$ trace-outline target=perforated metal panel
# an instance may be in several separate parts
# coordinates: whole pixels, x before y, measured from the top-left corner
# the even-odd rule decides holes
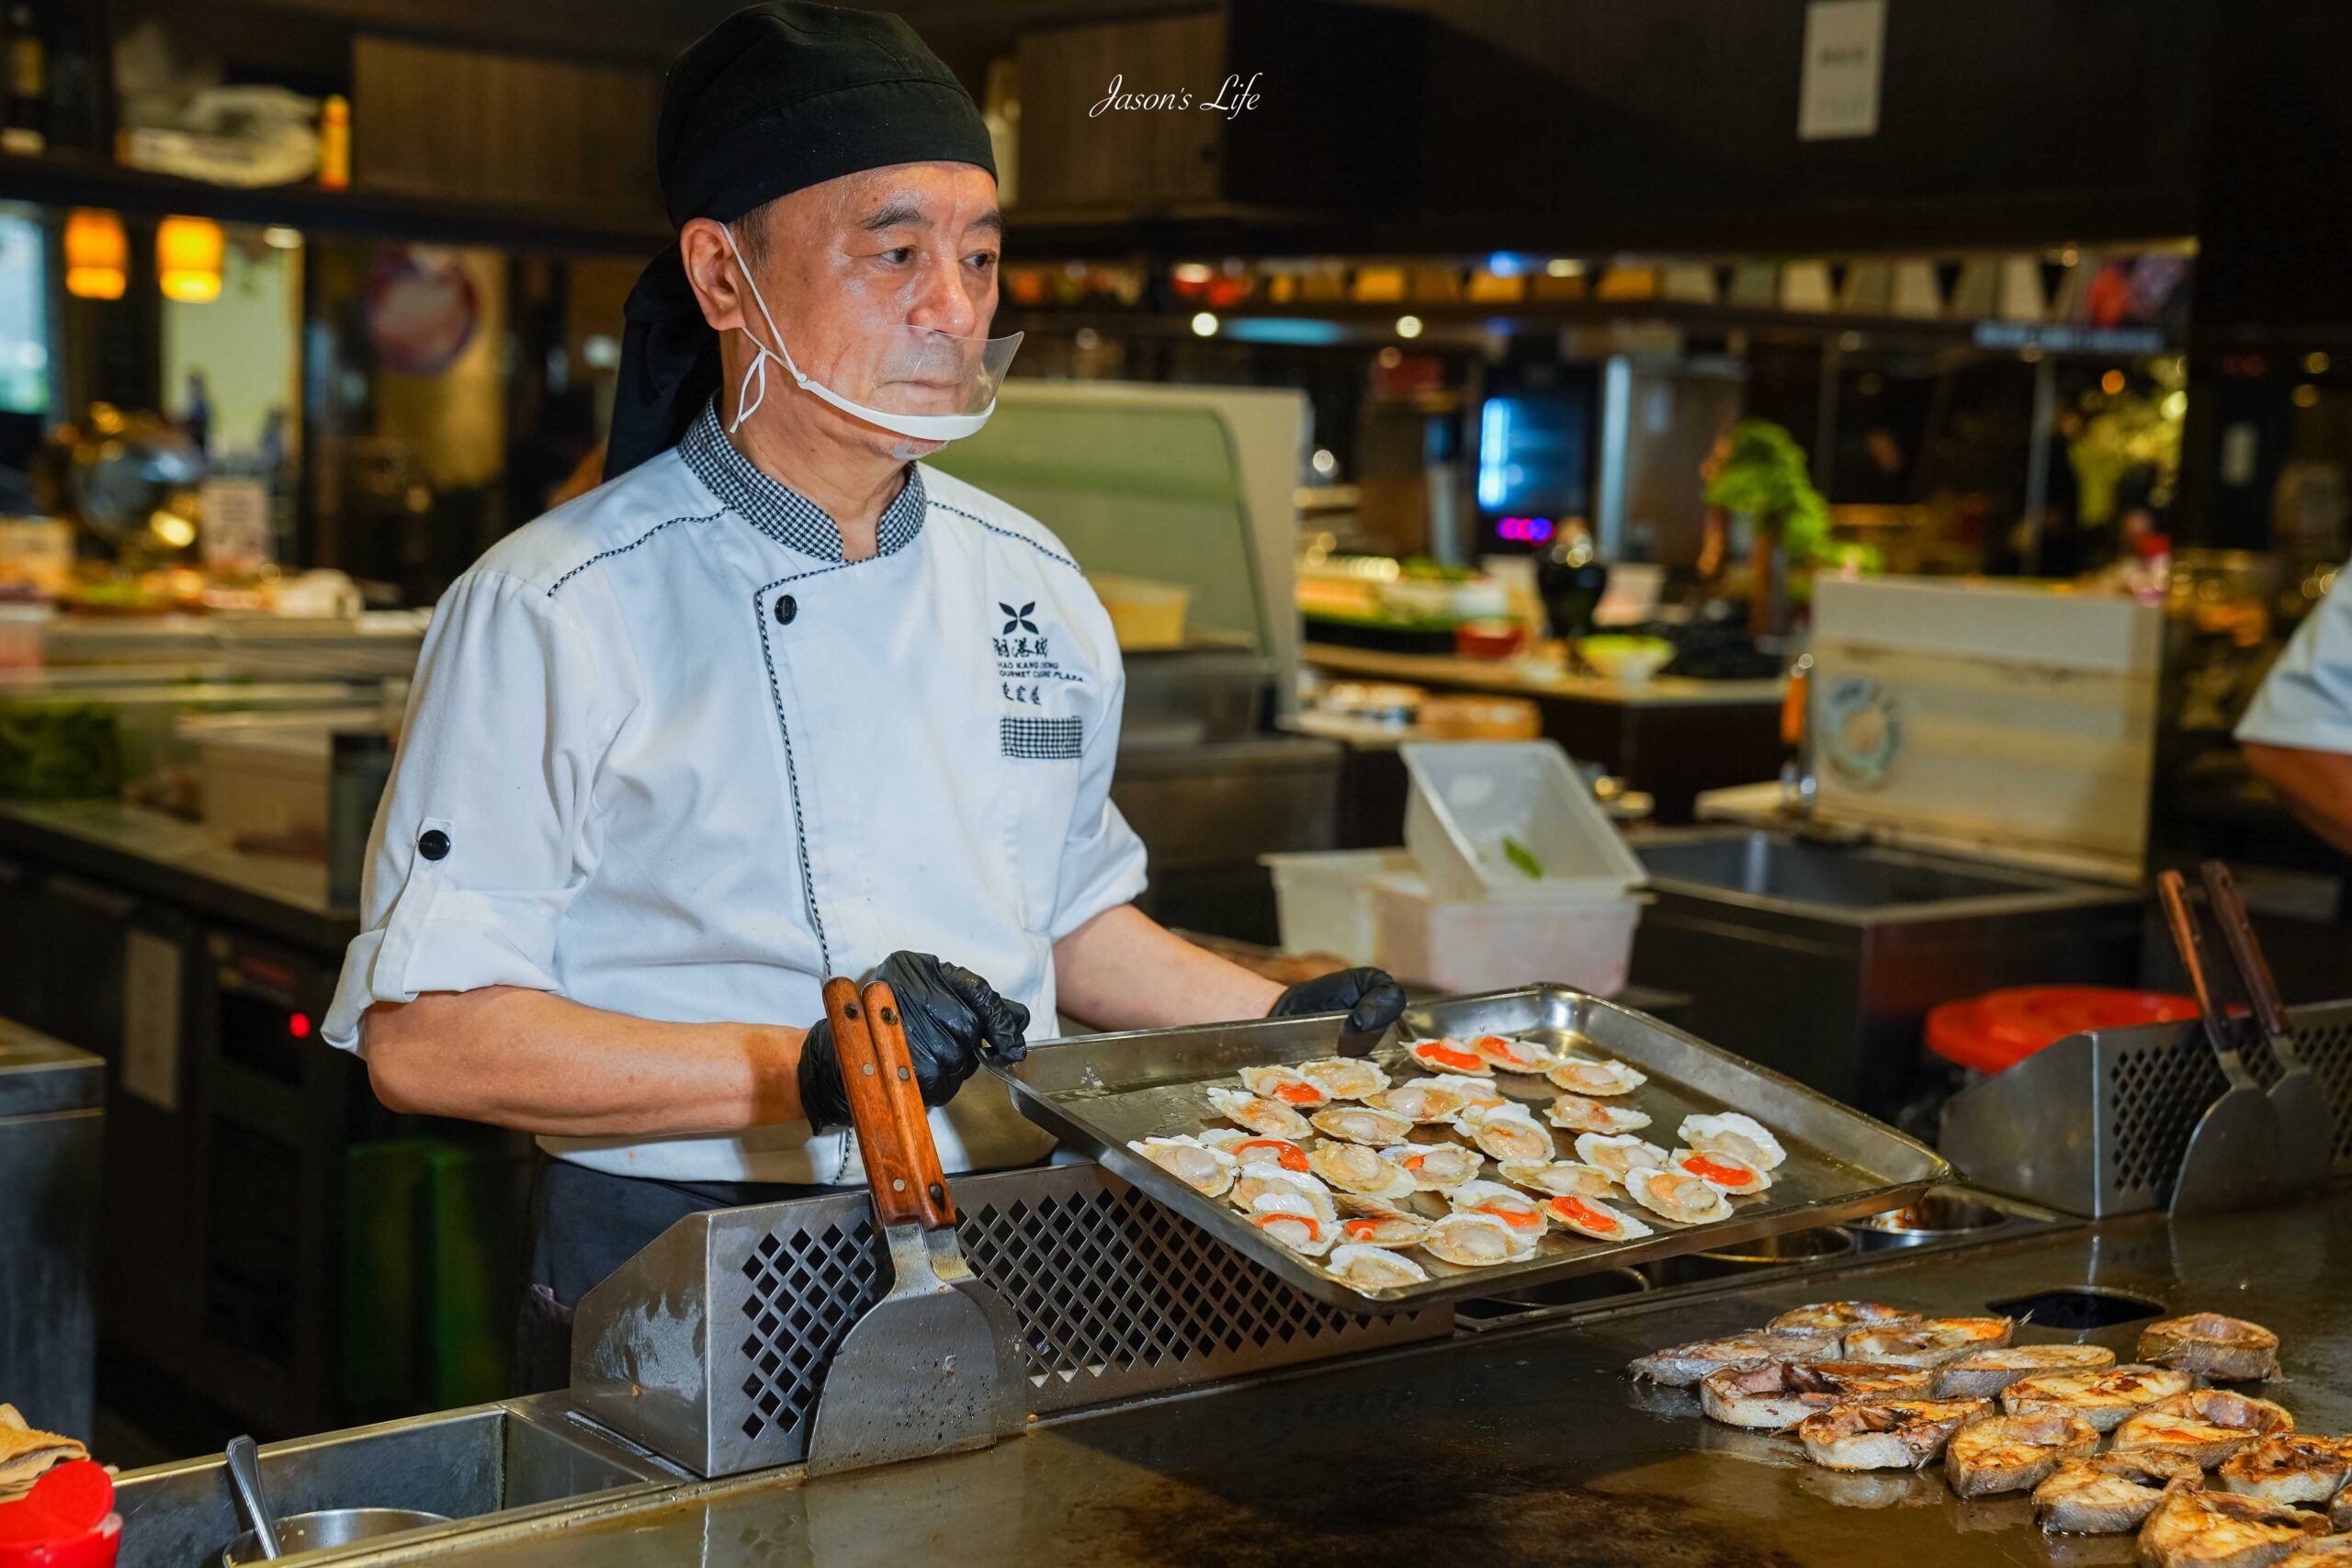
[[[972,1269],[1013,1308],[1030,1357],[1031,1411],[1044,1413],[1449,1333],[1450,1309],[1384,1317],[1347,1313],[1312,1299],[1095,1166],[1066,1166],[958,1179],[959,1235]],[[596,1418],[707,1476],[799,1460],[831,1354],[886,1284],[866,1197],[854,1193],[691,1216],[583,1301],[575,1328],[574,1397]]]
[[[1946,1109],[1941,1149],[1971,1179],[2099,1218],[2165,1206],[2192,1130],[2225,1084],[2198,1024],[2142,1026],[2069,1036],[2006,1071],[1964,1089]],[[2296,1048],[2321,1085],[2335,1119],[2334,1167],[2338,1174],[2352,1174],[2352,1000],[2290,1010]],[[2265,1087],[2278,1080],[2278,1065],[2248,1026],[2240,1036],[2248,1067]]]

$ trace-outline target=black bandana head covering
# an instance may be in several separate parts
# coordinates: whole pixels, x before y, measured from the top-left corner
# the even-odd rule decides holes
[[[771,0],[735,13],[681,54],[665,76],[656,163],[667,214],[675,225],[701,216],[729,223],[777,197],[845,175],[907,163],[938,161],[969,163],[996,174],[988,130],[970,95],[904,21],[896,16],[791,0]],[[703,320],[674,243],[648,265],[627,301],[624,343],[605,475],[608,480],[675,445],[718,385],[718,339]]]

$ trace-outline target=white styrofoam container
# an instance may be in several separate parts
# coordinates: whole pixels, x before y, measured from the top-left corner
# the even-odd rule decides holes
[[[1411,779],[1404,830],[1407,846],[1433,892],[1450,899],[1544,903],[1616,899],[1645,881],[1645,870],[1555,741],[1407,742],[1397,749]],[[1531,878],[1505,855],[1504,839],[1514,839],[1532,855],[1544,874]]]
[[[1376,876],[1370,886],[1374,931],[1373,963],[1397,977],[1454,992],[1499,989],[1549,979],[1602,997],[1613,996],[1624,987],[1643,897],[1634,895],[1541,901],[1452,900],[1439,897],[1420,877],[1406,873]]]
[[[1272,875],[1281,945],[1289,953],[1325,953],[1339,955],[1352,966],[1374,964],[1374,929],[1370,887],[1374,877],[1413,869],[1412,856],[1401,849],[1362,850],[1270,854],[1260,857]]]

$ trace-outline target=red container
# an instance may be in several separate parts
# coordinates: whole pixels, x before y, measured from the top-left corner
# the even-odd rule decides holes
[[[1996,1074],[2073,1032],[2146,1023],[2177,1021],[2198,1018],[2199,1010],[2192,998],[2158,993],[2094,987],[2029,987],[2008,988],[1947,1003],[1931,1010],[1926,1021],[1926,1042],[1934,1055],[1982,1074]]]
[[[123,1522],[113,1510],[113,1480],[102,1466],[85,1459],[56,1466],[39,1478],[25,1499],[0,1506],[0,1568],[113,1568]]]
[[[1454,628],[1455,649],[1459,656],[1473,660],[1499,660],[1512,657],[1520,651],[1524,640],[1524,628],[1517,622],[1496,619],[1483,619],[1458,623]]]

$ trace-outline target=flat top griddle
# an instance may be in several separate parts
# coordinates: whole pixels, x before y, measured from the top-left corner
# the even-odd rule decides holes
[[[1268,1237],[1223,1200],[1206,1197],[1128,1148],[1129,1141],[1228,1126],[1206,1103],[1208,1087],[1238,1086],[1241,1067],[1304,1062],[1337,1054],[1338,1015],[1080,1037],[1036,1045],[1020,1064],[992,1065],[1025,1115],[1095,1157],[1122,1179],[1316,1298],[1353,1310],[1391,1313],[1826,1224],[1899,1207],[1951,1174],[1950,1166],[1926,1146],[1811,1089],[1716,1048],[1646,1015],[1563,987],[1543,986],[1415,1006],[1370,1055],[1397,1082],[1430,1074],[1404,1055],[1403,1042],[1437,1035],[1515,1034],[1574,1055],[1621,1060],[1648,1074],[1648,1082],[1622,1100],[1654,1117],[1638,1135],[1669,1148],[1684,1115],[1740,1111],[1772,1130],[1789,1156],[1764,1193],[1732,1200],[1732,1217],[1707,1224],[1674,1224],[1620,1194],[1610,1202],[1655,1228],[1653,1236],[1608,1243],[1551,1229],[1526,1260],[1477,1269],[1448,1264],[1415,1247],[1406,1252],[1430,1275],[1425,1283],[1363,1292]],[[1542,1076],[1497,1074],[1495,1083],[1541,1118],[1557,1091]],[[1573,1135],[1547,1127],[1564,1159],[1574,1159]],[[1434,1193],[1419,1198],[1430,1218],[1446,1212]]]

